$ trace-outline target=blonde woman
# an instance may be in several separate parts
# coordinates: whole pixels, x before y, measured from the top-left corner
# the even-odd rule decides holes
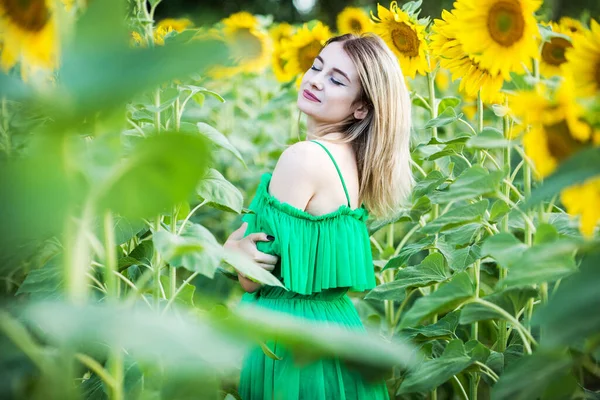
[[[363,291],[375,287],[375,282],[369,236],[365,222],[368,217],[386,218],[394,215],[414,184],[409,161],[409,137],[411,122],[410,100],[397,59],[380,38],[370,34],[359,36],[347,34],[329,40],[302,79],[297,101],[298,109],[307,116],[307,140],[292,145],[282,153],[273,172],[264,174],[249,208],[255,213],[244,215],[242,226],[229,237],[225,245],[229,249],[243,251],[281,280],[288,290],[270,286],[262,286],[239,274],[240,284],[246,292],[242,301],[318,322],[360,330],[364,329],[354,306],[346,294],[348,290]],[[240,395],[245,400],[270,399],[389,399],[384,381],[370,382],[345,367],[339,360],[327,359],[300,366],[294,363],[293,354],[271,342],[272,349],[282,360],[269,359],[259,347],[251,352],[244,362],[240,382]]]

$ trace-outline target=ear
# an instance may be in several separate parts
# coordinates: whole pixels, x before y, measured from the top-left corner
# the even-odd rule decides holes
[[[368,114],[368,108],[364,103],[360,103],[362,104],[355,110],[353,114],[355,119],[361,120],[365,118]]]

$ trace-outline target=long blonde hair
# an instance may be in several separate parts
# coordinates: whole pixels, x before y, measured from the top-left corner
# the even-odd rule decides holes
[[[325,46],[333,42],[340,42],[357,69],[361,84],[361,92],[355,103],[362,101],[368,106],[368,115],[363,119],[355,119],[353,114],[338,123],[330,125],[315,134],[319,136],[334,132],[344,133],[344,138],[330,141],[336,143],[351,143],[356,154],[359,180],[359,204],[364,203],[372,216],[379,219],[389,219],[394,217],[411,192],[414,182],[411,170],[410,157],[411,102],[397,58],[381,38],[373,34],[366,33],[361,35],[347,34],[331,38],[326,42]]]

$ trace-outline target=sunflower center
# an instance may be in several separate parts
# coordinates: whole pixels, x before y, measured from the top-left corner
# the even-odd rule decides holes
[[[245,59],[258,57],[261,53],[262,49],[262,43],[260,39],[248,28],[239,28],[235,33],[233,37],[235,50],[234,53],[235,55]]]
[[[570,133],[568,126],[565,120],[561,120],[560,122],[550,125],[544,125],[543,127],[547,137],[547,141],[550,154],[559,162],[565,159],[580,149],[583,145],[583,144],[574,139]]]
[[[548,64],[558,66],[566,61],[565,54],[566,49],[572,46],[570,42],[566,39],[557,37],[553,37],[550,42],[544,43],[541,54],[544,61]]]
[[[489,12],[487,22],[488,31],[493,40],[503,46],[508,47],[512,45],[520,39],[524,35],[525,22],[520,5],[514,1],[499,1],[492,6]]]
[[[22,29],[29,32],[38,32],[43,29],[50,18],[50,14],[49,10],[46,6],[45,0],[3,0],[2,5],[5,10],[5,16]]]
[[[314,40],[306,45],[302,47],[298,50],[298,62],[300,67],[302,71],[307,71],[313,64],[314,60],[319,54],[322,48],[322,47],[319,41]]]
[[[392,40],[395,46],[402,55],[409,57],[417,57],[419,54],[419,40],[415,31],[408,26],[408,25],[404,23],[400,23],[392,30],[391,35]]]
[[[355,32],[361,32],[362,30],[362,25],[359,20],[355,19],[351,19],[349,23],[352,31]]]

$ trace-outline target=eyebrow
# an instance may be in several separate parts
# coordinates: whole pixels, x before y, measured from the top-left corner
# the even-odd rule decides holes
[[[333,71],[337,72],[346,78],[350,83],[352,82],[346,73],[345,73],[341,70],[337,68],[332,68]],[[320,60],[324,65],[325,63],[322,57],[321,56],[317,56],[316,59]]]

